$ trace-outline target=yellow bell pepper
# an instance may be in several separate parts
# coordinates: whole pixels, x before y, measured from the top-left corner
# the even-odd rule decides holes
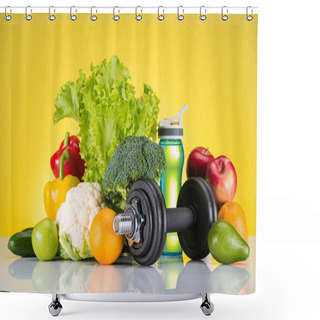
[[[59,170],[59,177],[53,181],[49,181],[45,186],[44,191],[44,202],[46,213],[48,217],[55,221],[58,210],[63,202],[65,201],[67,192],[72,188],[78,185],[80,182],[78,178],[74,176],[70,175],[64,176],[64,162],[69,160],[69,155],[68,150],[64,150],[62,154],[60,159]]]

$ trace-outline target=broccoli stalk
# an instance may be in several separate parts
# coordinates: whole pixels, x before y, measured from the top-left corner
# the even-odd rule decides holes
[[[163,148],[156,143],[153,142],[144,136],[139,137],[135,136],[128,136],[120,142],[108,164],[103,181],[103,187],[104,195],[108,203],[116,212],[120,212],[124,210],[125,205],[128,193],[133,183],[139,179],[148,178],[159,181],[162,172],[165,168],[166,164],[165,156]]]

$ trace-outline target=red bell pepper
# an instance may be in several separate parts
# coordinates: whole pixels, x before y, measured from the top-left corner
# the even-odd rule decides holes
[[[85,161],[81,158],[80,153],[80,148],[79,146],[80,142],[77,136],[70,136],[70,132],[66,132],[65,138],[62,142],[58,151],[52,155],[50,162],[52,170],[55,177],[58,178],[59,176],[60,159],[64,151],[64,150],[68,150],[69,156],[69,160],[64,162],[64,176],[70,175],[75,176],[81,181],[84,174],[85,166]]]

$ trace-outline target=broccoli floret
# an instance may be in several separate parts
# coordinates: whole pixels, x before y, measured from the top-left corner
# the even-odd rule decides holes
[[[103,187],[104,195],[108,203],[117,213],[124,209],[128,193],[133,183],[139,179],[148,178],[158,181],[166,165],[165,154],[163,148],[156,143],[153,142],[144,136],[139,137],[135,136],[128,136],[120,142],[108,164],[103,181]]]

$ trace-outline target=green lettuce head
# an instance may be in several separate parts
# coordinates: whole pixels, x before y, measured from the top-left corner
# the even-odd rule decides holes
[[[128,68],[119,61],[118,57],[114,56],[108,63],[105,58],[99,66],[91,66],[91,73],[88,78],[80,70],[79,77],[75,82],[71,81],[62,86],[55,101],[55,110],[53,118],[55,123],[66,117],[72,118],[79,122],[81,142],[80,147],[81,156],[85,160],[86,168],[83,180],[87,182],[97,182],[102,183],[103,177],[108,164],[116,148],[123,139],[129,135],[138,136],[145,136],[155,141],[157,133],[157,121],[159,110],[159,100],[150,86],[144,84],[144,94],[136,99],[134,86],[128,82],[130,75]]]

